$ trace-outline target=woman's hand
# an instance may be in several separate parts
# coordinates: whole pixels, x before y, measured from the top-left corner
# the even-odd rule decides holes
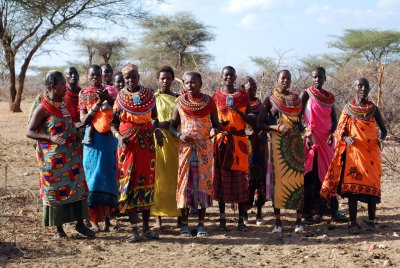
[[[354,142],[354,137],[349,136],[345,136],[344,138],[343,136],[343,139],[350,148]]]
[[[100,103],[104,102],[104,101],[109,99],[109,95],[107,90],[103,88],[103,89],[96,90],[98,91],[96,93],[99,99]]]
[[[279,130],[277,131],[284,135],[290,134],[292,130],[292,128],[286,124],[284,123],[279,123],[278,126],[277,130]]]
[[[121,135],[117,135],[118,145],[119,148],[123,148],[127,145],[127,141],[125,137],[124,136],[120,134]]]
[[[335,136],[331,133],[328,138],[326,142],[328,145],[332,145],[333,143],[334,137]]]
[[[165,136],[164,135],[162,131],[160,130],[162,129],[156,128],[154,131],[155,136],[156,140],[158,146],[163,147],[164,141]]]
[[[194,139],[191,135],[187,134],[180,133],[182,134],[179,135],[179,139],[184,142],[188,143],[193,141]]]
[[[66,140],[65,139],[60,136],[62,135],[56,135],[54,136],[50,136],[50,142],[60,145],[65,144]]]

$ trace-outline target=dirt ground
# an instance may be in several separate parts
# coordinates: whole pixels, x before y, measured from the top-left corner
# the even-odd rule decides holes
[[[38,187],[37,165],[33,142],[25,137],[25,128],[30,104],[26,100],[22,106],[24,113],[9,114],[6,102],[0,102],[0,267],[116,267],[246,267],[264,266],[279,267],[377,267],[387,266],[400,267],[400,178],[395,176],[384,176],[382,186],[382,203],[378,205],[377,215],[378,227],[376,232],[372,234],[364,232],[355,236],[347,234],[347,223],[330,225],[325,221],[319,224],[305,227],[305,234],[293,234],[295,213],[291,211],[283,211],[284,232],[279,235],[270,233],[273,222],[271,205],[268,201],[263,210],[268,225],[256,227],[254,213],[250,214],[249,232],[236,232],[237,211],[228,210],[230,232],[222,233],[216,230],[218,216],[216,206],[209,209],[206,220],[209,236],[205,238],[180,238],[175,227],[175,219],[165,219],[165,230],[160,231],[160,240],[144,242],[135,244],[122,242],[130,230],[128,223],[123,221],[120,231],[98,234],[95,240],[86,240],[75,232],[73,226],[65,227],[69,238],[64,240],[55,240],[54,229],[41,227],[41,202],[37,199]],[[367,213],[365,205],[359,204],[359,222],[364,227]],[[347,213],[346,200],[340,200],[340,207]],[[195,227],[195,216],[190,221],[191,226]],[[14,194],[13,198],[3,198]]]

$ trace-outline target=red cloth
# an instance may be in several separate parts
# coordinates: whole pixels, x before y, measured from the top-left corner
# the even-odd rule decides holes
[[[73,122],[80,122],[80,118],[79,103],[79,93],[76,93],[72,92],[67,86],[67,89],[66,94],[64,99],[67,106],[70,112]],[[79,91],[81,90],[80,88]]]

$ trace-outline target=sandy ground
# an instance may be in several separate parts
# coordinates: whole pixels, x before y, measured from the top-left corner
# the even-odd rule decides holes
[[[160,231],[160,240],[143,242],[135,244],[123,242],[130,230],[127,222],[122,221],[120,230],[107,233],[101,231],[94,240],[84,239],[74,231],[73,225],[65,228],[69,238],[61,241],[54,239],[54,229],[41,227],[41,202],[37,198],[39,183],[37,173],[36,158],[32,142],[25,137],[25,132],[29,103],[23,103],[24,113],[10,114],[7,109],[7,103],[0,101],[0,263],[0,267],[109,267],[113,266],[128,267],[220,267],[251,267],[260,266],[283,267],[374,267],[390,266],[400,267],[400,178],[395,176],[383,178],[383,199],[377,210],[378,227],[376,232],[372,234],[363,233],[353,236],[348,234],[346,222],[329,227],[327,220],[319,224],[305,227],[305,234],[293,234],[295,213],[289,211],[283,212],[284,231],[281,235],[272,234],[271,229],[273,224],[271,202],[266,203],[264,210],[267,225],[257,227],[254,223],[254,213],[250,215],[249,232],[236,232],[237,211],[229,210],[229,221],[230,232],[223,233],[216,231],[217,215],[217,207],[210,208],[207,215],[207,227],[210,235],[205,238],[180,238],[175,227],[175,219],[165,219],[165,230]],[[361,225],[365,227],[364,221],[367,215],[366,206],[359,204],[359,220]],[[340,200],[342,209],[347,213],[346,200]],[[1,198],[11,194],[17,195],[11,199]],[[195,216],[189,221],[195,227]],[[7,164],[7,181],[4,168]]]

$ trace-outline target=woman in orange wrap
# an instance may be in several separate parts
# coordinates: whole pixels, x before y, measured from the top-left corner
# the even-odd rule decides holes
[[[155,102],[155,97],[152,90],[139,84],[139,75],[137,66],[129,63],[122,70],[125,82],[125,87],[120,91],[114,104],[114,115],[111,130],[118,141],[117,160],[117,174],[119,190],[119,209],[121,213],[127,213],[132,226],[132,234],[128,239],[129,242],[137,242],[143,238],[148,239],[157,239],[159,235],[155,233],[149,228],[150,209],[154,204],[155,168],[155,149],[153,132],[159,146],[163,146],[163,135],[160,129],[158,128],[159,124]],[[138,212],[142,212],[143,223],[142,232],[142,236],[139,236],[138,227]]]
[[[202,80],[200,74],[196,72],[187,72],[184,76],[184,84],[186,93],[178,98],[178,102],[173,115],[169,130],[175,137],[179,138],[179,155],[178,184],[176,194],[176,199],[177,207],[181,210],[182,218],[182,224],[180,232],[181,236],[191,236],[188,224],[189,208],[198,208],[198,225],[196,231],[198,237],[206,236],[207,234],[204,224],[206,208],[212,205],[212,190],[213,148],[211,130],[218,131],[218,117],[214,101],[211,97],[205,94],[201,93]],[[179,132],[177,129],[180,124],[181,128]]]
[[[215,170],[213,185],[213,198],[219,202],[220,218],[219,230],[226,231],[225,207],[225,203],[238,203],[239,213],[238,230],[243,231],[247,230],[244,220],[246,212],[245,203],[248,198],[247,174],[249,165],[248,158],[248,140],[245,132],[246,122],[254,126],[254,114],[250,113],[250,103],[249,98],[244,89],[235,88],[234,85],[237,77],[235,69],[231,66],[223,67],[222,74],[222,88],[218,89],[213,97],[217,107],[219,120],[222,132],[217,135],[215,141],[214,149],[215,157]]]
[[[359,233],[360,227],[357,223],[356,219],[357,215],[357,202],[359,201],[368,203],[368,212],[367,231],[373,231],[375,227],[376,204],[380,203],[381,193],[381,164],[380,141],[386,137],[387,131],[378,107],[367,98],[370,90],[369,83],[366,78],[361,78],[355,81],[355,98],[349,103],[345,107],[340,118],[336,132],[337,143],[335,147],[335,151],[333,160],[328,170],[320,193],[328,201],[336,192],[343,196],[348,198],[350,220],[349,233],[354,234]],[[376,126],[377,124],[381,132],[378,140],[378,131]]]

